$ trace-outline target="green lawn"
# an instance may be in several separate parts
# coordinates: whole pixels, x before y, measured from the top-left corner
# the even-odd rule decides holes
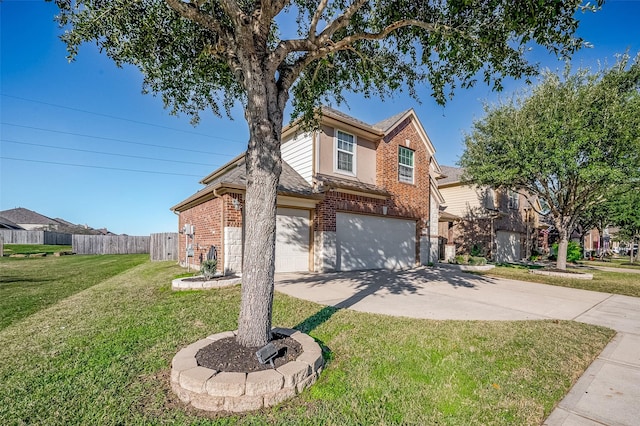
[[[12,254],[22,254],[26,255],[35,254],[45,253],[49,255],[59,252],[68,251],[72,250],[72,245],[45,245],[23,244],[5,244],[3,249],[5,257]]]
[[[630,258],[615,258],[608,261],[590,261],[584,260],[579,262],[580,264],[590,266],[597,266],[618,268],[627,269],[633,269],[640,270],[640,263],[630,263]]]
[[[179,349],[210,334],[236,328],[240,297],[239,286],[208,291],[171,292],[170,280],[183,271],[172,262],[144,263],[91,285],[0,330],[0,424],[146,424],[293,425],[432,424],[465,425],[474,424],[539,425],[615,333],[610,329],[567,321],[518,321],[514,322],[440,321],[397,318],[329,308],[276,293],[274,304],[274,325],[300,329],[309,333],[326,348],[327,366],[316,384],[295,399],[274,408],[243,415],[208,415],[186,407],[173,396],[168,383],[171,359]],[[64,269],[43,259],[2,263],[17,282],[21,272],[36,268],[40,261],[49,273],[49,289],[68,278]],[[84,256],[86,273],[102,268],[103,256]],[[20,281],[12,284],[19,291]]]
[[[37,258],[0,258],[0,330],[11,324],[61,300],[142,263],[149,259],[149,255],[135,255],[72,256]]]
[[[569,267],[568,270],[576,270],[593,274],[593,280],[586,280],[558,277],[530,274],[528,267],[512,265],[510,266],[496,266],[495,268],[485,272],[474,272],[475,274],[491,276],[560,286],[574,288],[631,296],[640,297],[640,274],[629,272],[611,272],[594,269],[574,268]]]

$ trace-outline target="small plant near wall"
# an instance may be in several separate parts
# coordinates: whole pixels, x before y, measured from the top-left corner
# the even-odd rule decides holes
[[[471,256],[469,260],[469,264],[475,266],[479,266],[486,265],[487,261],[487,259],[483,257],[477,256]]]
[[[483,249],[482,244],[478,243],[476,244],[474,244],[470,251],[470,255],[473,257],[479,257],[483,255]]]
[[[214,277],[217,270],[217,260],[213,259],[209,260],[205,260],[201,263],[201,267],[200,270],[205,279],[210,279]]]

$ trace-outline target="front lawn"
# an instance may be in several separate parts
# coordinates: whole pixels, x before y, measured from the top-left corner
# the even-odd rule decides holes
[[[615,258],[608,261],[601,261],[595,260],[593,261],[583,260],[578,263],[588,266],[597,266],[613,268],[632,269],[640,270],[640,263],[635,262],[631,264],[629,258]]]
[[[14,322],[26,317],[71,295],[94,285],[148,260],[150,255],[131,255],[73,256],[38,258],[0,258],[0,330]]]
[[[236,328],[240,297],[239,286],[208,291],[171,292],[170,280],[183,271],[172,262],[144,263],[80,291],[0,330],[0,424],[148,424],[293,425],[432,424],[465,425],[474,424],[539,425],[613,336],[613,330],[569,321],[522,321],[508,322],[419,320],[361,313],[324,307],[277,293],[274,302],[274,325],[305,330],[326,348],[327,365],[318,382],[300,396],[278,407],[244,415],[208,415],[186,407],[173,396],[168,384],[171,359],[179,349],[210,334]],[[98,267],[89,261],[85,266],[88,271]],[[62,278],[49,275],[52,283]],[[87,256],[97,262],[103,257]]]
[[[632,272],[612,272],[595,269],[573,268],[568,265],[568,269],[572,271],[587,272],[593,274],[593,280],[586,280],[533,274],[529,273],[529,268],[524,266],[514,265],[505,266],[503,265],[494,268],[488,271],[478,272],[474,272],[474,274],[499,277],[503,278],[540,283],[573,288],[638,297],[640,297],[640,274]]]

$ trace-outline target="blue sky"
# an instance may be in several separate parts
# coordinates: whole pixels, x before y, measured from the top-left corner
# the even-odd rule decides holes
[[[119,69],[93,46],[85,45],[74,63],[67,62],[65,46],[58,38],[60,32],[53,18],[57,11],[54,4],[41,1],[0,1],[0,70],[0,210],[23,207],[54,217],[95,227],[106,227],[114,232],[138,235],[177,230],[177,217],[168,209],[201,188],[200,179],[245,149],[248,133],[240,106],[233,110],[234,120],[216,117],[210,112],[203,113],[201,124],[193,128],[186,116],[172,117],[159,98],[141,94],[142,77],[136,69],[129,67]],[[402,92],[386,102],[348,95],[348,104],[338,108],[366,122],[374,123],[409,108],[414,108],[437,150],[436,157],[440,165],[454,165],[462,152],[463,132],[468,131],[474,119],[481,118],[483,101],[493,102],[525,87],[522,81],[508,81],[503,92],[498,95],[482,84],[471,90],[457,92],[455,98],[442,108],[432,101],[427,86],[420,93],[421,105]],[[578,33],[595,46],[574,55],[573,65],[597,68],[599,61],[615,62],[615,54],[629,49],[633,55],[640,50],[640,0],[609,0],[597,14],[580,14],[581,26]],[[540,48],[534,48],[530,57],[553,70],[562,68],[563,64]]]

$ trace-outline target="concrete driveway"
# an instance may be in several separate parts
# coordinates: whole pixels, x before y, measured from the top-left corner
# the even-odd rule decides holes
[[[559,319],[572,320],[609,327],[619,332],[597,359],[586,371],[546,421],[544,425],[640,425],[640,325],[640,298],[503,279],[477,276],[443,266],[430,268],[418,268],[406,271],[367,271],[332,273],[276,273],[276,290],[291,296],[327,305],[367,312],[399,316],[445,320],[516,320]]]

